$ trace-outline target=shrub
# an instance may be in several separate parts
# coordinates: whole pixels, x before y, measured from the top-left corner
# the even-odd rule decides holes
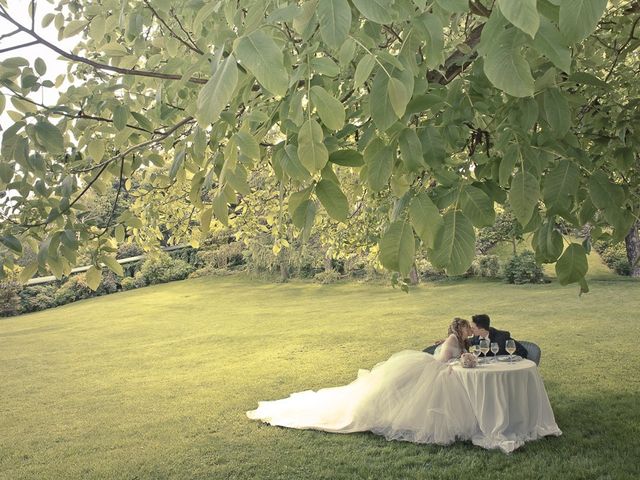
[[[137,288],[136,282],[134,278],[132,277],[126,277],[122,279],[121,286],[123,291],[131,290]]]
[[[244,247],[241,241],[222,244],[210,249],[198,251],[196,255],[198,260],[198,265],[203,266],[210,266],[216,269],[224,269],[236,267],[242,265],[244,262],[243,251]]]
[[[20,293],[22,289],[20,283],[13,279],[7,279],[0,281],[0,317],[6,317],[16,315],[21,312],[21,302]]]
[[[48,309],[56,306],[56,299],[55,297],[58,286],[56,283],[48,283],[50,284],[36,285],[25,287],[20,293],[22,309],[23,313],[38,311]]]
[[[594,244],[594,248],[600,255],[603,261],[611,270],[615,271],[618,275],[629,276],[631,272],[631,270],[626,252],[626,248],[622,242],[616,243],[612,243],[603,241],[599,241]]]
[[[178,259],[173,259],[165,253],[152,256],[146,259],[142,265],[139,272],[137,272],[134,278],[138,282],[143,281],[145,285],[164,283],[176,280],[180,280],[184,279],[194,270],[193,266],[182,260]]]
[[[315,274],[314,279],[316,281],[323,284],[329,284],[337,282],[341,277],[340,273],[336,270],[330,269],[332,270],[326,270]]]
[[[471,267],[474,276],[482,277],[495,278],[499,276],[500,270],[500,263],[497,255],[477,255],[474,260]]]
[[[506,281],[513,284],[540,283],[543,279],[543,275],[542,268],[536,263],[534,253],[530,251],[525,251],[512,257],[506,264],[504,268],[504,273]]]
[[[119,245],[116,253],[116,259],[120,259],[133,257],[141,255],[144,253],[144,250],[138,245],[134,243],[124,243]]]
[[[68,278],[55,293],[55,299],[56,305],[63,305],[94,296],[95,294],[86,283],[86,275],[83,273],[79,273]]]
[[[96,292],[97,295],[105,295],[110,294],[115,292],[120,288],[120,282],[118,276],[110,270],[103,270],[102,277],[102,281]]]
[[[188,278],[197,278],[209,276],[224,276],[233,274],[234,273],[230,270],[222,268],[218,268],[212,265],[206,265],[196,270],[189,274]]]

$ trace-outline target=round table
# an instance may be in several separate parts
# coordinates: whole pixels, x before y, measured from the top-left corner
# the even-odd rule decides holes
[[[458,364],[451,367],[464,386],[473,410],[478,421],[478,432],[471,438],[474,444],[487,448],[499,448],[506,452],[510,452],[522,446],[524,442],[548,435],[562,435],[556,423],[542,379],[534,362],[525,359],[513,362],[495,361],[490,357],[475,368],[464,368]]]

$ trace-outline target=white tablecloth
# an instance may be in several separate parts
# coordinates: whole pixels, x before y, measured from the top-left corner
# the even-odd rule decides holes
[[[535,363],[527,359],[511,363],[504,362],[484,363],[475,368],[463,368],[458,364],[452,369],[462,382],[467,392],[479,425],[479,430],[472,440],[474,444],[486,448],[499,448],[506,452],[511,452],[523,445],[527,441],[550,435],[560,436],[561,432],[556,423],[544,385]]]

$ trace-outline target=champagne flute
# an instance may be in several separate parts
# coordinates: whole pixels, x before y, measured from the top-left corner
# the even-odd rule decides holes
[[[486,359],[486,355],[489,351],[489,341],[484,339],[482,340],[480,340],[479,345],[481,353],[483,354],[485,359]]]
[[[505,349],[509,354],[509,361],[512,362],[513,360],[513,354],[516,350],[516,347],[515,342],[512,338],[506,341]]]
[[[499,346],[497,342],[492,342],[490,345],[490,349],[494,356],[493,360],[494,364],[497,360],[496,356],[499,350]]]

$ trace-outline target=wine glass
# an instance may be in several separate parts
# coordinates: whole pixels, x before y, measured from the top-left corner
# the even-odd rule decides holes
[[[505,349],[509,354],[509,361],[512,362],[513,360],[513,354],[516,350],[516,347],[515,342],[512,338],[506,341]]]
[[[499,350],[499,346],[497,342],[492,342],[490,345],[490,349],[494,356],[494,357],[493,361],[496,362],[497,361],[496,356]]]
[[[479,345],[473,345],[472,347],[471,354],[472,352],[475,357],[477,361],[479,357],[481,352],[480,353],[480,349]]]
[[[488,340],[482,339],[479,343],[480,350],[486,360],[486,355],[489,351],[490,346]]]

